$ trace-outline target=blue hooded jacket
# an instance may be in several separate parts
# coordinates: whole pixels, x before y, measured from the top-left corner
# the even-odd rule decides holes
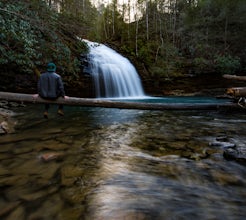
[[[61,77],[57,73],[53,72],[44,72],[46,73],[42,73],[39,79],[38,84],[38,93],[40,97],[48,99],[55,99],[61,96],[63,97],[65,96],[65,92],[63,84]]]

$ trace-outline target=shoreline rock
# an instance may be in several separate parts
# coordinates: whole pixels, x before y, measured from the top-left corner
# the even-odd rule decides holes
[[[17,123],[17,121],[12,118],[17,114],[12,110],[11,111],[11,107],[18,107],[23,106],[22,104],[20,105],[17,103],[10,102],[3,100],[1,100],[0,103],[0,135],[3,135],[13,133],[15,132],[15,127]]]
[[[209,146],[214,147],[218,147],[222,149],[223,149],[223,157],[228,161],[235,161],[243,165],[246,165],[246,149],[245,144],[241,143],[234,143],[233,139],[226,136],[219,136],[221,137],[217,137],[216,140],[213,141],[209,143]]]

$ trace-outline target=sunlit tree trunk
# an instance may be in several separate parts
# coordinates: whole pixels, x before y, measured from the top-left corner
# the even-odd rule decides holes
[[[169,19],[169,23],[170,31],[172,35],[172,39],[173,45],[175,45],[176,31],[177,14],[177,0],[169,0],[168,7]]]
[[[146,36],[147,42],[149,39],[149,21],[148,12],[149,14],[148,5],[148,0],[145,1],[146,9]]]
[[[115,19],[117,8],[117,0],[113,0],[113,4],[112,17],[112,33],[114,37],[115,34]]]
[[[156,21],[158,22],[157,26],[158,26],[159,35],[160,43],[157,49],[155,57],[155,62],[157,62],[159,54],[160,49],[163,48],[164,43],[163,34],[163,30],[162,32],[163,27],[163,23],[161,17],[161,12],[157,12],[159,11],[155,12],[157,13],[157,17]]]
[[[106,25],[107,22],[105,16],[103,16],[103,25],[105,37],[107,39],[108,38],[107,29],[107,23]]]
[[[130,5],[131,1],[132,0],[128,0],[128,21],[130,24],[131,20],[131,3]],[[130,39],[130,25],[128,25],[128,39]]]
[[[138,55],[138,25],[139,23],[137,18],[136,22],[135,35],[135,53],[137,57]]]
[[[135,53],[137,57],[138,55],[138,31],[139,25],[138,10],[138,4],[136,1],[135,8]]]

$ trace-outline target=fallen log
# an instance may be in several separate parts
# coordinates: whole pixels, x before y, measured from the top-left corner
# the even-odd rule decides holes
[[[221,108],[225,108],[234,109],[241,108],[237,104],[233,103],[197,103],[199,104],[191,103],[148,103],[130,102],[114,101],[102,99],[84,98],[70,97],[66,99],[62,98],[61,97],[53,101],[49,100],[42,99],[41,97],[34,98],[33,95],[27,94],[18,93],[0,92],[0,99],[9,101],[35,103],[41,103],[60,104],[77,106],[98,107],[111,108],[130,109],[153,110],[217,110]]]
[[[227,88],[226,90],[226,94],[232,96],[236,98],[239,97],[246,97],[246,87],[234,87],[232,88]]]
[[[229,88],[226,90],[226,94],[232,96],[236,98],[245,97],[246,97],[246,87],[231,87],[233,88]],[[242,76],[232,75],[227,74],[223,75],[224,78],[234,80],[246,81],[246,76]]]
[[[226,74],[222,76],[225,77],[223,78],[235,80],[246,81],[246,76],[240,76],[234,75]]]

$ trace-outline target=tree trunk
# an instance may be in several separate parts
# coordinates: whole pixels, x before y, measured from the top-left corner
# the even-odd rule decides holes
[[[128,23],[130,24],[131,22],[131,9],[130,0],[128,0]],[[128,30],[128,41],[130,38],[130,25],[128,25],[127,24]]]
[[[227,108],[232,109],[241,108],[237,104],[233,103],[201,103],[197,104],[193,103],[178,103],[180,104],[174,103],[147,103],[127,102],[123,102],[113,101],[102,99],[82,98],[70,97],[67,99],[61,98],[61,97],[54,101],[46,100],[39,97],[35,98],[34,99],[33,95],[27,94],[16,93],[0,92],[0,99],[4,100],[21,102],[36,103],[42,103],[59,104],[79,106],[96,107],[112,108],[129,109],[153,110],[215,110]]]
[[[136,22],[135,33],[135,53],[138,58],[138,19],[136,14],[136,21],[135,24]]]
[[[148,12],[149,14],[148,5],[148,0],[145,1],[146,9],[146,39],[148,42],[149,38],[149,16]]]
[[[228,27],[228,16],[227,14],[225,20],[224,35],[224,50],[226,53],[227,49],[227,35],[228,29],[227,31]]]

